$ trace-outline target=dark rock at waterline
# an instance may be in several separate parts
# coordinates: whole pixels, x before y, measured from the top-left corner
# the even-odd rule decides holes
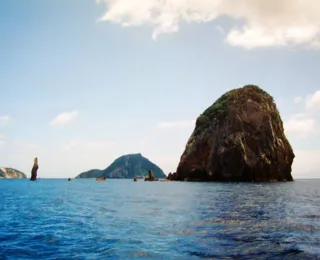
[[[241,88],[235,89],[228,92],[223,95],[211,106],[207,109],[197,119],[195,128],[187,143],[185,150],[182,155],[176,172],[167,177],[171,180],[204,181],[243,181],[248,182],[255,181],[259,182],[278,181],[292,181],[291,168],[295,156],[290,144],[285,135],[282,120],[272,97],[265,91],[254,85],[248,85]]]
[[[168,180],[172,180],[176,179],[176,173],[175,172],[173,173],[170,172],[167,177],[166,179]]]

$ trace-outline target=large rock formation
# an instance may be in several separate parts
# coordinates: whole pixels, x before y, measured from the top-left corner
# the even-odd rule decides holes
[[[292,181],[291,171],[291,167],[294,157],[293,151],[284,133],[283,123],[273,99],[270,95],[258,87],[253,85],[247,85],[242,88],[231,90],[220,97],[212,106],[207,109],[198,117],[194,131],[188,141],[185,150],[182,155],[176,172],[167,177],[173,180],[217,181]]]
[[[83,173],[79,174],[76,178],[97,178],[101,177],[112,178],[134,178],[147,175],[149,170],[152,170],[156,178],[166,178],[166,176],[162,170],[158,166],[151,162],[146,158],[139,153],[137,154],[130,154],[122,156],[117,159],[108,167],[104,170],[93,169]]]
[[[22,172],[12,168],[0,168],[0,178],[26,178],[26,175]]]

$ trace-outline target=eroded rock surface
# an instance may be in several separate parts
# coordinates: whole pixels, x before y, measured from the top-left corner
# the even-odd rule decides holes
[[[292,148],[284,133],[283,123],[273,99],[269,94],[258,87],[253,85],[248,85],[242,88],[232,90],[226,93],[217,100],[214,104],[204,111],[197,119],[195,128],[187,143],[185,150],[182,155],[176,172],[168,176],[168,179],[175,180],[206,181],[292,181],[291,171],[294,155]]]

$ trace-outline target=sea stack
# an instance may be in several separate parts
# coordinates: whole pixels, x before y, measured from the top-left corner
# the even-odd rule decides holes
[[[158,181],[158,178],[155,178],[155,177],[152,170],[150,169],[148,172],[148,177],[144,179],[146,180],[144,181]]]
[[[34,162],[31,172],[31,176],[30,180],[33,181],[35,181],[37,178],[37,171],[39,167],[38,166],[38,158],[36,158],[38,157],[34,158]]]
[[[241,88],[235,89],[228,92],[223,95],[211,106],[207,109],[197,118],[195,128],[187,143],[185,150],[182,155],[176,172],[168,176],[168,179],[174,180],[187,181],[232,181],[255,182],[284,181],[293,181],[291,173],[291,167],[295,156],[291,146],[285,135],[281,117],[272,97],[266,92],[257,86],[253,85],[248,85]]]

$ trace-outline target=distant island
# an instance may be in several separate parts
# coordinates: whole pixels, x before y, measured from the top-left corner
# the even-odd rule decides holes
[[[0,168],[0,178],[10,179],[12,178],[16,178],[20,179],[23,178],[27,178],[27,176],[22,172],[12,168]]]
[[[143,156],[139,153],[135,154],[130,154],[124,155],[118,158],[109,166],[105,170],[93,169],[89,170],[85,172],[79,174],[76,178],[100,178],[100,177],[125,179],[142,178],[148,175],[148,172],[151,168],[156,178],[165,178],[167,177],[162,170],[156,165]]]
[[[272,96],[262,89],[255,85],[247,85],[241,88],[231,90],[223,95],[209,107],[197,118],[195,128],[187,143],[184,151],[182,155],[176,172],[168,175],[168,180],[189,181],[213,181],[226,182],[230,181],[253,182],[288,181],[293,181],[291,173],[291,167],[295,156],[292,148],[284,133],[283,123],[278,110]]]

